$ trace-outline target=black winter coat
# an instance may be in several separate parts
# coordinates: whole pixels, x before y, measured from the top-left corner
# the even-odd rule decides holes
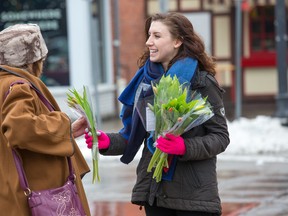
[[[152,178],[153,172],[148,173],[147,168],[152,155],[145,144],[143,149],[142,156],[137,167],[137,180],[132,192],[132,203],[139,205],[154,204],[160,207],[190,211],[195,211],[215,213],[221,214],[221,203],[218,191],[218,186],[216,168],[217,155],[224,152],[230,141],[226,120],[224,106],[222,98],[223,90],[219,86],[215,78],[211,75],[204,71],[197,71],[193,84],[192,89],[200,92],[203,97],[208,96],[208,100],[213,108],[214,116],[203,124],[194,128],[182,135],[186,146],[186,152],[183,156],[178,158],[178,160],[173,179],[172,181],[162,181],[158,183]],[[123,154],[126,144],[125,140],[119,133],[108,133],[111,143],[109,149],[101,154],[108,155],[119,155]]]

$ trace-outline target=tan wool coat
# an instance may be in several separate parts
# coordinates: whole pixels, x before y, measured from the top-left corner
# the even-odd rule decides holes
[[[66,182],[69,171],[66,157],[72,156],[72,162],[76,177],[76,183],[79,194],[87,215],[90,216],[88,204],[81,180],[84,175],[90,171],[73,137],[71,127],[71,122],[69,118],[65,113],[61,112],[57,103],[43,82],[38,78],[23,70],[19,69],[0,65],[19,74],[24,77],[24,79],[0,70],[0,123],[1,127],[0,134],[0,212],[4,213],[10,216],[29,216],[30,212],[27,202],[27,198],[19,184],[19,180],[12,153],[12,148],[16,149],[21,158],[28,181],[31,190],[42,190],[52,188],[60,187]],[[18,80],[27,81],[32,81],[42,93],[49,101],[55,107],[56,111],[50,112],[37,95],[35,91],[27,84],[17,84],[12,87],[6,98],[5,94],[8,90],[11,83]]]

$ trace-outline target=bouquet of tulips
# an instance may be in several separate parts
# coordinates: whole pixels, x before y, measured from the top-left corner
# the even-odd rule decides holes
[[[73,89],[69,89],[69,93],[67,93],[67,99],[68,105],[77,116],[84,116],[86,119],[88,123],[89,127],[89,131],[91,131],[93,138],[93,145],[91,150],[92,154],[93,168],[93,177],[92,182],[95,183],[96,179],[99,183],[100,179],[98,168],[99,151],[98,146],[98,138],[96,132],[96,119],[94,114],[88,87],[83,86],[83,94],[81,95],[77,90]]]
[[[160,136],[165,137],[165,134],[171,134],[179,136],[192,128],[201,124],[209,119],[214,115],[211,109],[211,106],[207,100],[207,97],[203,98],[201,97],[200,93],[192,92],[189,88],[190,86],[188,82],[182,82],[181,84],[176,75],[173,77],[169,76],[162,76],[158,83],[152,83],[152,86],[154,94],[154,104],[147,103],[150,110],[154,113],[155,120],[154,141]],[[153,167],[154,169],[153,177],[157,182],[161,181],[162,177],[163,168],[169,168],[167,159],[168,155],[157,148],[154,142],[155,150],[146,171],[151,172]]]

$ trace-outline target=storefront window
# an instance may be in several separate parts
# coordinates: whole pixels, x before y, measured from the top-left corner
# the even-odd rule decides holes
[[[48,48],[48,56],[44,66],[44,68],[42,80],[49,86],[54,86],[69,85],[69,66],[67,33],[66,14],[66,2],[62,0],[13,0],[9,1],[3,1],[0,5],[0,31],[11,25],[19,23],[35,23],[39,25]]]
[[[250,30],[251,52],[266,51],[274,51],[275,49],[275,37],[274,18],[275,20],[274,13],[274,6],[257,6],[252,9],[250,13]]]

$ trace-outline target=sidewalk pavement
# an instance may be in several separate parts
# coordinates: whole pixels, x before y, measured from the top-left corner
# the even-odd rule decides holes
[[[261,155],[239,156],[230,157],[226,155],[224,156],[219,155],[218,160],[217,167],[219,191],[223,207],[223,216],[288,216],[288,160],[281,160],[275,155],[265,156]],[[140,211],[133,205],[129,203],[132,188],[135,182],[135,174],[137,163],[137,159],[130,163],[128,166],[119,162],[118,156],[106,158],[99,163],[100,169],[101,182],[91,185],[91,174],[84,178],[84,185],[89,201],[93,206],[91,210],[95,213],[94,216],[144,216],[144,210]],[[103,120],[102,130],[109,132],[117,132],[121,127],[121,122],[117,119]]]
[[[222,158],[220,154],[218,161],[218,177],[219,191],[223,206],[223,216],[288,216],[288,160],[284,161],[277,161],[276,156],[274,160],[263,160],[263,157],[259,156],[250,157],[250,159],[237,158],[237,156],[233,159]]]

